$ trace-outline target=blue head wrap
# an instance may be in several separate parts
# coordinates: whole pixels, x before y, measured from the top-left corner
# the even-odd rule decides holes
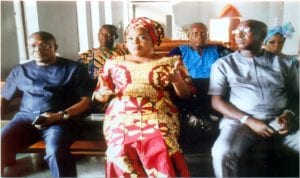
[[[289,23],[286,23],[282,26],[277,26],[269,30],[266,37],[264,41],[264,44],[266,44],[271,37],[277,34],[281,34],[284,38],[291,38],[293,33],[295,32],[295,30],[292,24],[290,23],[292,22],[287,22]]]

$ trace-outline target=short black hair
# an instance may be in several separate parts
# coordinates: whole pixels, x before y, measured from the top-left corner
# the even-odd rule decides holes
[[[53,34],[50,33],[45,31],[39,31],[35,32],[28,37],[31,38],[36,35],[40,35],[38,36],[42,37],[43,40],[48,41],[53,41],[56,45],[56,39]]]
[[[250,19],[245,21],[242,23],[247,23],[251,29],[252,30],[258,34],[262,35],[261,36],[261,39],[265,39],[266,35],[267,35],[268,29],[267,25],[263,22],[258,20],[252,19]]]
[[[108,29],[113,32],[113,33],[115,37],[116,40],[119,36],[118,34],[118,30],[116,26],[111,24],[106,24],[102,25],[102,26],[99,31],[100,33],[100,30],[104,28]]]

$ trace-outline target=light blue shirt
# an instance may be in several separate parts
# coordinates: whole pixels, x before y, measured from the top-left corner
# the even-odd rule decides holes
[[[211,69],[211,65],[219,58],[218,50],[217,46],[213,45],[203,48],[202,55],[201,55],[195,50],[188,45],[183,45],[179,47],[182,55],[183,61],[189,73],[192,78],[209,78]]]
[[[229,96],[229,102],[241,110],[255,117],[263,120],[275,117],[282,113],[283,109],[288,109],[288,93],[296,94],[292,96],[298,97],[299,91],[299,75],[296,62],[287,56],[283,55],[276,55],[266,52],[260,57],[249,58],[243,57],[238,51],[225,57],[221,58],[213,64],[210,80],[209,95],[216,95]]]

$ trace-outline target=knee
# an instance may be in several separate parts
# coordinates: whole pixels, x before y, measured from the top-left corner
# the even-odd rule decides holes
[[[226,157],[228,157],[228,155],[231,155],[231,150],[229,146],[227,145],[228,146],[221,144],[220,144],[216,142],[213,146],[211,152],[213,160],[214,159],[219,159],[223,160]]]
[[[55,144],[47,145],[46,143],[46,157],[58,157],[62,156],[62,157],[67,155],[68,153],[69,155],[69,148],[60,146],[60,145]]]
[[[59,152],[59,147],[56,145],[47,145],[46,143],[46,157],[50,156],[54,156],[58,154]]]

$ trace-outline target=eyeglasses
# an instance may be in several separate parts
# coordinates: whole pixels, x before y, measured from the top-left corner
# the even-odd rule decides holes
[[[52,45],[46,43],[42,43],[37,45],[35,44],[29,45],[28,48],[33,49],[38,48],[39,49],[43,49],[44,50],[52,48]]]
[[[250,31],[251,33],[251,31],[250,27],[244,27],[246,28],[236,29],[232,31],[232,34],[237,35],[241,33],[244,35],[248,34]]]

